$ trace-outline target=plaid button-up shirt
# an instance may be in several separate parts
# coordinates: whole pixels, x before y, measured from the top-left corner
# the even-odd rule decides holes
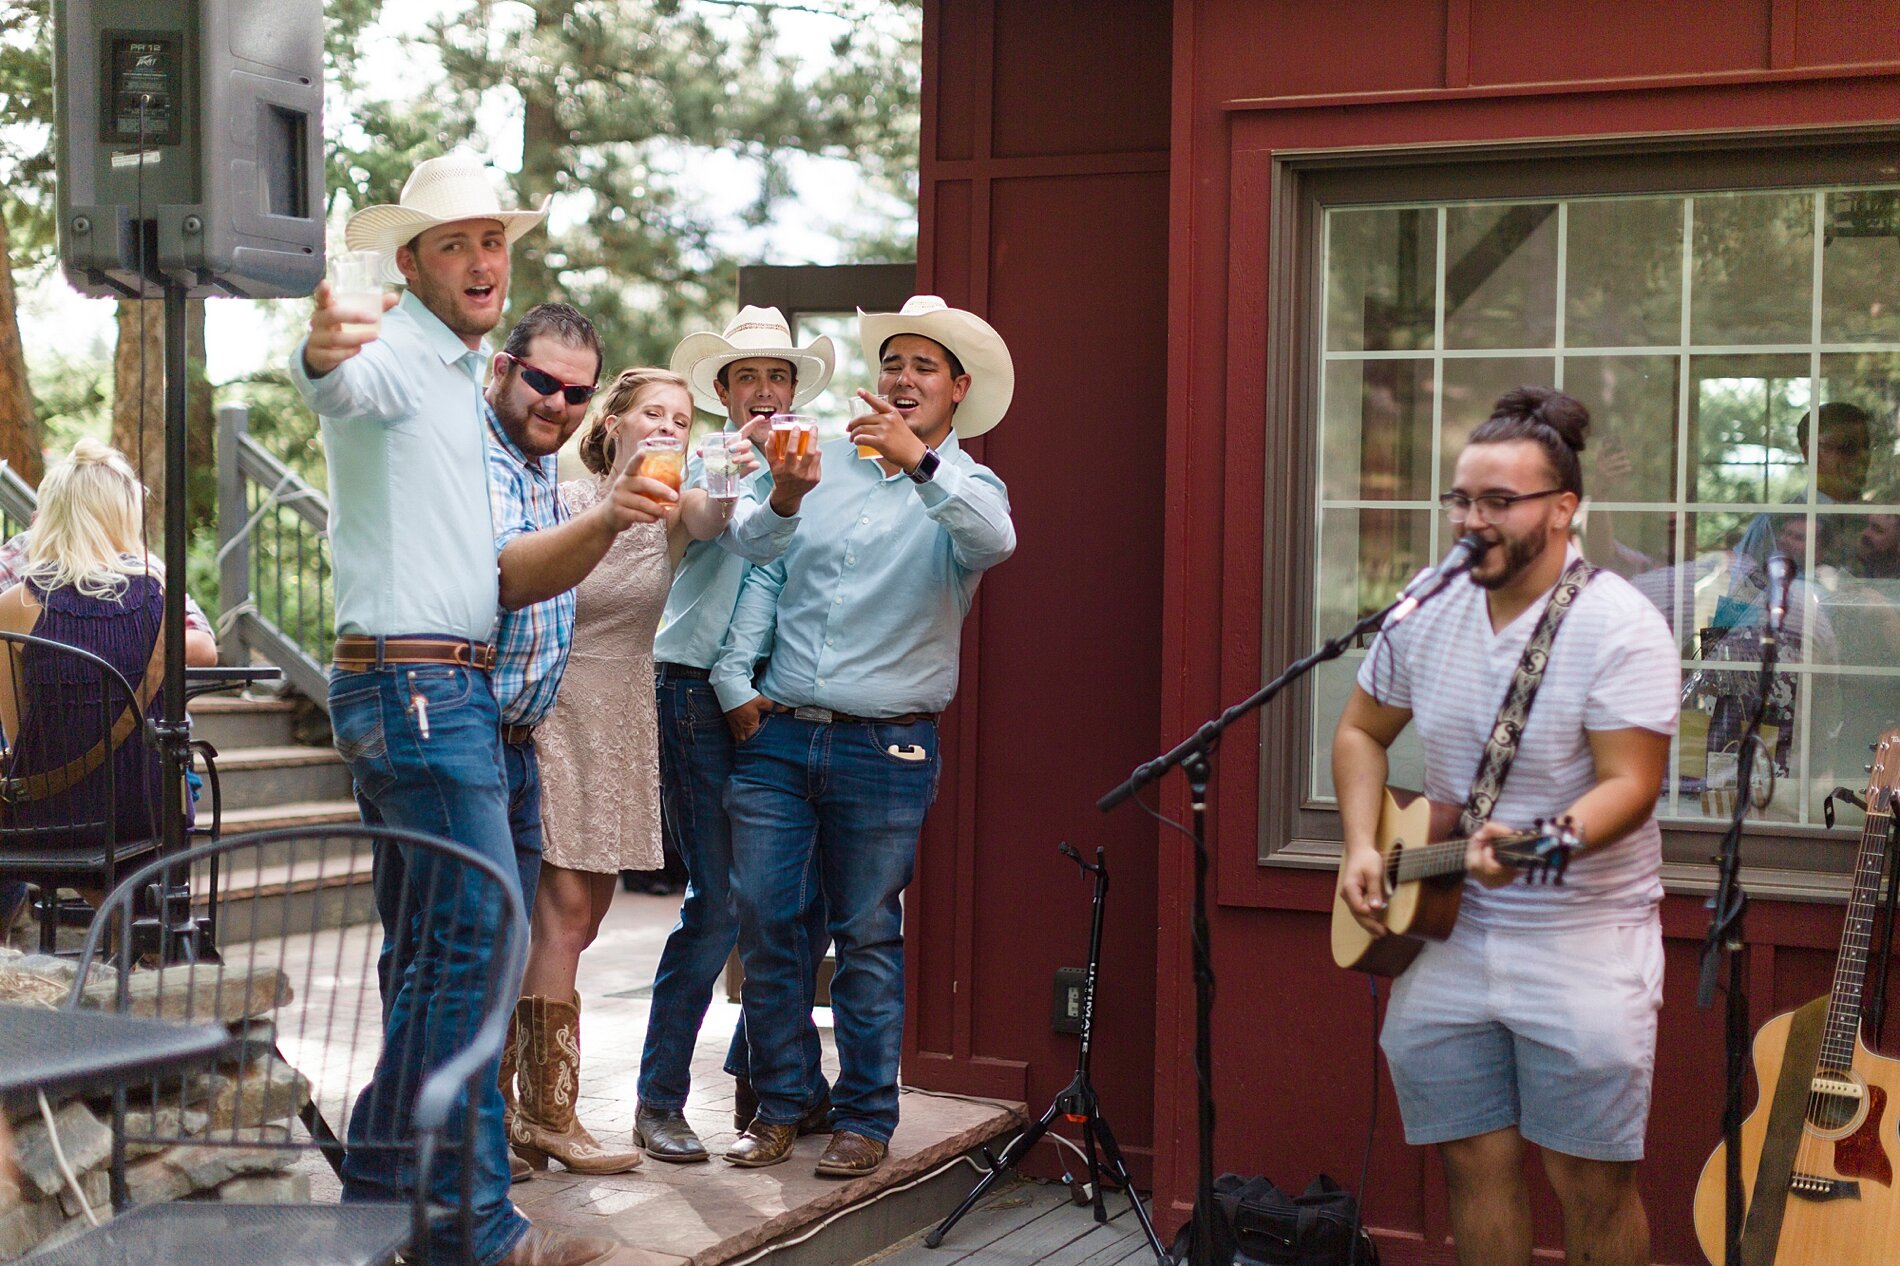
[[[576,599],[572,589],[547,600],[513,611],[501,611],[495,643],[497,654],[492,679],[503,725],[534,725],[546,718],[554,703],[569,655],[575,619]],[[559,487],[556,456],[551,455],[531,462],[507,436],[491,408],[487,410],[489,481],[496,560],[508,543],[524,533],[555,527],[569,518]]]

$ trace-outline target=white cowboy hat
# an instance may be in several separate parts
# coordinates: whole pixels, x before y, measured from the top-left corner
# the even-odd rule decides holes
[[[883,344],[898,334],[915,334],[935,341],[954,354],[971,380],[970,388],[954,413],[953,427],[960,440],[973,439],[1000,423],[1013,397],[1014,379],[1013,360],[1000,334],[982,318],[970,312],[950,307],[938,296],[920,295],[908,299],[898,314],[858,313],[863,354],[874,373],[881,360]]]
[[[670,369],[688,379],[698,408],[725,417],[728,409],[720,401],[714,384],[719,371],[731,362],[756,357],[780,358],[793,364],[795,372],[794,410],[822,393],[832,377],[836,357],[835,346],[829,336],[820,336],[803,348],[794,347],[788,321],[776,307],[747,306],[743,307],[720,335],[705,331],[689,334],[677,345],[670,359]]]
[[[500,221],[510,245],[545,219],[551,199],[545,199],[539,209],[530,211],[503,211],[489,169],[470,154],[454,153],[424,160],[414,170],[403,186],[398,204],[380,204],[366,207],[351,216],[345,227],[345,246],[352,250],[376,250],[384,253],[384,281],[400,286],[406,282],[395,262],[396,251],[423,231],[440,224],[473,219]]]

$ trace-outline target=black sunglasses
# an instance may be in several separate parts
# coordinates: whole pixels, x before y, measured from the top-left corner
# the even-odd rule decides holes
[[[533,366],[520,358],[506,353],[501,354],[519,367],[522,380],[533,390],[545,397],[561,391],[567,404],[578,405],[587,403],[597,391],[597,385],[568,384],[546,371]]]

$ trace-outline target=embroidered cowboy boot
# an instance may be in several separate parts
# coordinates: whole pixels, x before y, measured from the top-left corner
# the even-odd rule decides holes
[[[640,1151],[613,1152],[602,1148],[577,1119],[579,1051],[579,994],[570,1003],[537,996],[522,999],[527,1008],[519,1050],[519,1100],[510,1135],[511,1149],[536,1169],[545,1169],[550,1159],[558,1160],[570,1171],[592,1174],[610,1174],[630,1171],[642,1162]]]

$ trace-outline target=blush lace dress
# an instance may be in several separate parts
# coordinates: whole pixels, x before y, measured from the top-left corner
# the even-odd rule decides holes
[[[540,770],[545,861],[564,868],[596,873],[654,869],[662,865],[659,800],[658,744],[653,645],[672,575],[664,524],[637,525],[621,533],[602,561],[577,588],[576,622],[569,660],[555,706],[535,735]],[[605,480],[591,476],[562,484],[561,493],[570,513],[581,514],[599,501]]]

